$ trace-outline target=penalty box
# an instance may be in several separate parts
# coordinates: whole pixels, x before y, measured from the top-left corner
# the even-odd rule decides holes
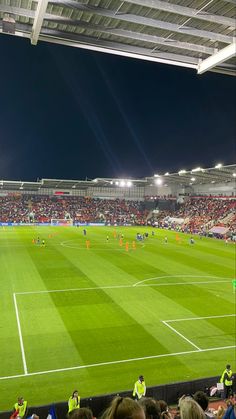
[[[199,317],[181,318],[175,319],[163,320],[161,322],[193,347],[200,351],[218,347],[222,344],[230,345],[235,345],[234,335],[236,314],[226,314],[222,315],[204,316]],[[223,327],[221,327],[223,318],[224,320]],[[228,322],[224,321],[227,317]]]
[[[52,372],[57,370],[62,367],[66,370],[80,366],[86,368],[86,360],[80,356],[80,352],[73,339],[73,333],[76,333],[76,322],[80,321],[77,316],[78,312],[78,297],[84,292],[95,292],[89,302],[84,303],[82,318],[84,323],[83,327],[86,332],[91,326],[91,318],[89,318],[89,312],[92,304],[98,304],[99,290],[102,291],[98,286],[93,288],[81,288],[58,290],[52,290],[25,292],[14,293],[15,301],[16,315],[18,319],[18,329],[25,374],[31,372],[44,371]],[[218,349],[222,349],[222,340],[219,339],[219,332],[217,344],[210,341],[215,332],[214,327],[209,330],[209,333],[204,336],[205,342],[204,346],[197,341],[192,339],[192,334],[185,328],[180,327],[181,322],[188,323],[194,321],[206,322],[210,319],[231,318],[236,314],[228,315],[175,319],[170,319],[161,322],[175,333],[190,344],[190,352],[194,350],[201,351]],[[127,320],[126,318],[120,319],[120,314],[111,320],[114,314],[114,310],[110,310],[108,302],[106,307],[103,319],[110,324],[111,327],[120,327],[125,328]],[[71,329],[69,333],[65,323],[60,314],[65,314],[67,310],[73,316],[69,319],[67,319]],[[101,359],[95,359],[94,366],[101,364],[105,365],[111,363],[116,363],[116,361],[110,359],[108,354],[107,362]],[[101,329],[101,321],[94,316],[93,320],[95,328]],[[52,301],[53,294],[61,295],[56,306]],[[73,306],[71,295],[73,293],[77,294],[76,299],[76,307]],[[177,354],[161,354],[152,357],[154,358],[164,356],[178,355]],[[106,298],[110,298],[103,294],[101,297],[106,306]],[[116,354],[117,363],[121,362],[122,357]],[[19,298],[20,296],[24,297],[28,296],[32,298]],[[196,329],[203,330],[202,325]],[[144,356],[138,359],[150,358]],[[231,348],[232,346],[226,346],[223,348]],[[118,288],[116,286],[105,288]],[[231,343],[228,339],[227,345]],[[128,358],[125,362],[130,362]],[[71,294],[66,296],[65,293]],[[232,345],[236,345],[233,341]]]

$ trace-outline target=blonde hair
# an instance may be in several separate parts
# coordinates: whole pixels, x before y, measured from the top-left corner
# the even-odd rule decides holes
[[[184,397],[186,398],[181,399],[179,403],[180,409],[180,413],[181,419],[205,419],[205,414],[202,409],[198,404],[196,401],[189,397]]]
[[[144,411],[141,405],[134,400],[130,398],[126,397],[125,398],[118,396],[117,395],[112,401],[110,405],[107,410],[103,413],[102,418],[103,419],[130,419],[137,415],[138,414],[143,413],[143,418],[144,416]]]

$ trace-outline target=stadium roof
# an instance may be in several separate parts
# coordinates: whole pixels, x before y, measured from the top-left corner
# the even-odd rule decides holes
[[[199,74],[209,70],[232,75],[236,75],[236,45],[235,36],[236,0],[70,0],[0,0],[0,33],[8,33],[29,39],[34,46],[40,41],[44,41],[152,61],[196,69]]]
[[[0,180],[0,190],[30,190],[35,191],[42,188],[49,189],[65,190],[76,189],[86,189],[89,187],[115,187],[148,186],[155,185],[160,180],[159,185],[168,185],[175,184],[183,186],[187,186],[197,184],[201,184],[220,183],[236,181],[236,164],[225,166],[219,165],[213,168],[208,168],[204,169],[199,167],[188,171],[182,170],[176,173],[166,173],[162,175],[155,175],[151,177],[147,177],[140,179],[135,179],[101,178],[81,180],[46,179],[37,180],[36,182],[20,181],[14,181]]]

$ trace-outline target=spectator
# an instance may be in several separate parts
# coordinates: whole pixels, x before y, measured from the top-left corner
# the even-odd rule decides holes
[[[80,409],[75,409],[71,412],[70,417],[70,419],[93,419],[93,414],[91,409],[87,408],[78,408]]]
[[[159,404],[154,399],[147,397],[142,397],[139,401],[140,405],[143,407],[145,414],[146,419],[160,419],[161,417],[161,412]]]
[[[157,402],[160,407],[161,413],[161,419],[167,419],[172,418],[172,417],[169,411],[168,405],[164,400],[160,400]]]
[[[234,404],[230,402],[228,403],[228,407],[224,414],[223,419],[236,419],[236,404]]]
[[[112,401],[110,405],[106,411],[102,415],[101,419],[145,419],[145,415],[143,407],[133,399],[127,397],[123,398],[124,397],[116,396]]]
[[[200,406],[204,412],[205,414],[206,419],[210,419],[215,417],[215,416],[212,411],[211,412],[208,408],[209,400],[206,394],[202,391],[197,391],[193,396],[193,398]]]
[[[196,401],[192,398],[183,396],[180,400],[179,402],[180,412],[180,418],[183,419],[205,419],[205,415],[202,409]]]

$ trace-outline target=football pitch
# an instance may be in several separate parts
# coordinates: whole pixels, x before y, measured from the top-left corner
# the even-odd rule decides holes
[[[133,383],[140,374],[144,375],[147,386],[187,380],[202,377],[220,375],[228,362],[235,371],[235,296],[231,282],[235,277],[235,245],[216,240],[196,237],[194,245],[189,244],[190,236],[178,233],[178,241],[174,232],[155,229],[154,237],[150,227],[86,227],[87,235],[83,236],[83,227],[23,227],[0,227],[0,277],[1,291],[0,314],[0,410],[10,410],[17,397],[22,395],[31,406],[67,400],[74,389],[78,388],[81,397],[86,397],[125,390],[132,391]],[[143,241],[136,242],[136,234],[148,231],[149,237]],[[45,241],[45,246],[32,242],[38,238]],[[124,235],[122,246],[118,238],[119,233]],[[91,243],[86,249],[86,240]],[[163,241],[166,235],[169,242]]]

